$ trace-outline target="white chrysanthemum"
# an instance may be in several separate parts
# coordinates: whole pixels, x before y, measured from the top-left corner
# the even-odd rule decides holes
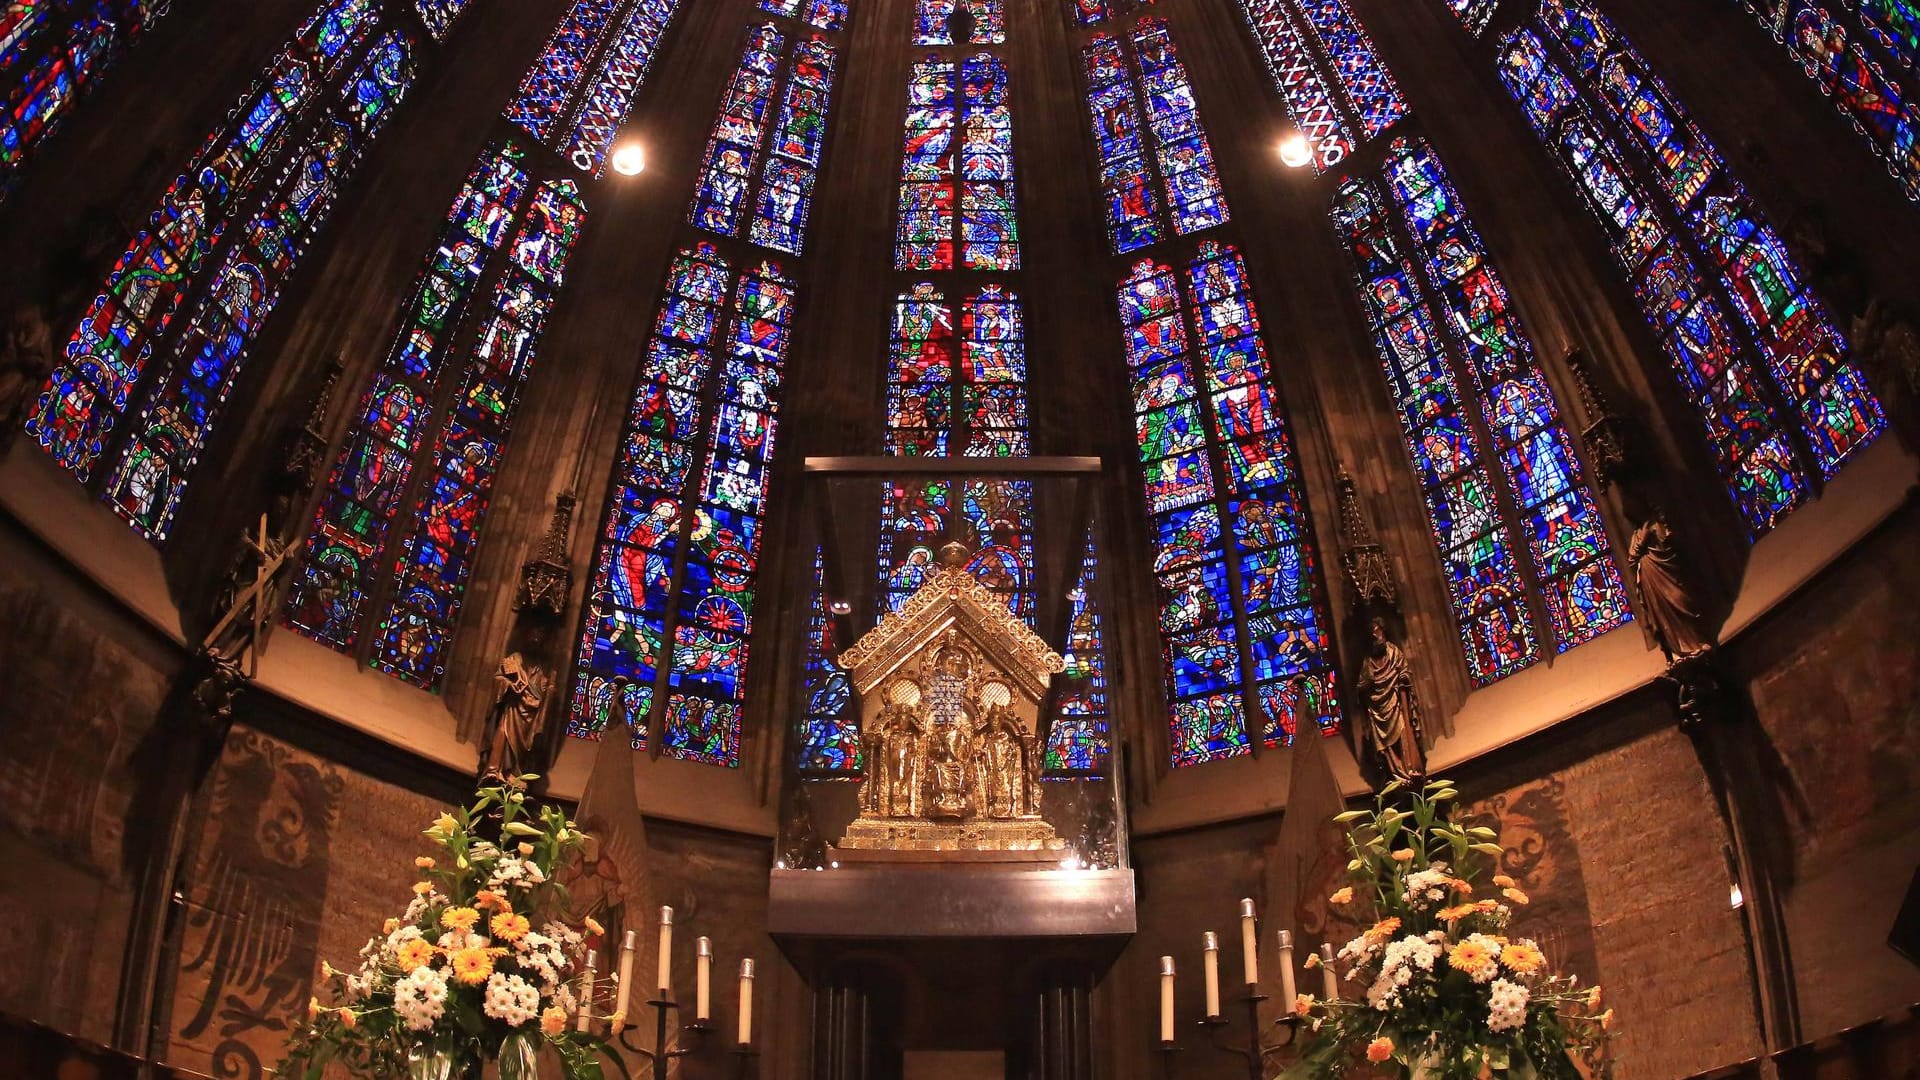
[[[410,1031],[429,1031],[443,1015],[447,993],[445,977],[433,968],[424,966],[416,969],[396,982],[394,989],[394,1007],[396,1015],[403,1021]]]
[[[1478,945],[1486,951],[1489,961],[1497,961],[1502,947],[1498,939],[1482,933],[1473,933],[1464,940]],[[1472,974],[1474,982],[1484,984],[1491,981],[1498,972],[1497,964],[1490,962]]]
[[[1406,880],[1402,900],[1420,911],[1447,900],[1451,887],[1452,876],[1446,863],[1436,861],[1427,869],[1410,874]]]
[[[1497,979],[1491,984],[1488,1025],[1490,1030],[1497,1033],[1516,1029],[1524,1024],[1530,996],[1528,989],[1523,985],[1503,979]]]
[[[410,924],[406,924],[399,927],[386,937],[384,944],[384,952],[390,956],[395,953],[405,944],[410,941],[420,939],[424,936],[419,928]]]
[[[577,953],[584,943],[580,934],[575,930],[559,922],[550,921],[541,927],[541,933],[558,944],[565,952]]]
[[[425,894],[416,894],[409,903],[403,915],[403,922],[416,923],[422,920],[430,909],[447,903],[449,898],[435,891],[430,891]]]
[[[536,1016],[539,1008],[539,995],[536,989],[519,976],[495,972],[487,982],[483,1002],[483,1013],[511,1026],[522,1025]]]
[[[1399,1004],[1400,988],[1389,974],[1384,973],[1369,986],[1366,996],[1369,1005],[1376,1010],[1384,1012]]]

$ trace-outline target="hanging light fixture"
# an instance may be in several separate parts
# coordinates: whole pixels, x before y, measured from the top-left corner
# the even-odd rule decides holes
[[[644,149],[636,142],[628,142],[617,148],[612,156],[611,163],[614,171],[624,176],[635,176],[644,171],[646,164]]]
[[[1279,156],[1283,164],[1290,168],[1300,168],[1309,164],[1313,156],[1313,146],[1305,136],[1297,130],[1293,130],[1281,139],[1277,147]]]

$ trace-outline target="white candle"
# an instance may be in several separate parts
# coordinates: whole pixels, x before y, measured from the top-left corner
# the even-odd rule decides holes
[[[1332,944],[1324,943],[1319,947],[1323,986],[1323,999],[1327,1001],[1337,1000],[1339,996],[1338,984],[1334,969],[1334,953]]]
[[[597,961],[597,952],[590,949],[586,955],[582,976],[576,1015],[575,1030],[585,1034],[589,1029],[591,1014],[591,1005],[594,989]]]
[[[752,1043],[753,1005],[753,988],[755,977],[755,961],[750,958],[741,960],[738,1021],[738,1045],[746,1046]]]
[[[1160,961],[1160,1035],[1162,1043],[1170,1045],[1174,1040],[1174,990],[1175,968],[1173,956],[1161,956]]]
[[[1217,932],[1208,931],[1203,934],[1203,965],[1206,1015],[1209,1019],[1220,1017],[1219,948]]]
[[[632,972],[636,947],[635,931],[628,930],[624,934],[619,966],[615,1009],[611,1024],[612,1033],[617,1036],[626,1021],[629,1003]]]
[[[701,1021],[709,1020],[711,1016],[710,1000],[711,968],[713,957],[712,943],[707,936],[699,936],[696,942],[696,1020]]]
[[[659,990],[661,1000],[672,1000],[671,989],[671,951],[673,932],[673,909],[669,906],[662,906],[660,910],[657,986]]]
[[[1291,1009],[1297,994],[1295,979],[1292,936],[1290,930],[1282,929],[1278,931],[1281,999],[1284,1009]]]
[[[1259,970],[1257,936],[1257,923],[1254,902],[1251,898],[1242,898],[1240,905],[1244,982],[1251,988],[1259,983]]]

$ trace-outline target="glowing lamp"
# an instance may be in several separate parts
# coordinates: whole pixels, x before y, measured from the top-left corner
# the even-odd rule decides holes
[[[611,160],[613,171],[625,176],[634,176],[643,172],[646,166],[645,152],[641,146],[636,143],[627,143],[616,149]]]
[[[1299,168],[1309,164],[1313,156],[1313,147],[1304,135],[1296,131],[1283,138],[1278,145],[1278,153],[1283,164],[1290,168]]]

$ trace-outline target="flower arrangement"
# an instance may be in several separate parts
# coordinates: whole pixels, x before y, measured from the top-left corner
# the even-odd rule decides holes
[[[1435,780],[1415,792],[1396,781],[1381,793],[1372,810],[1348,811],[1333,820],[1348,827],[1350,885],[1335,892],[1329,901],[1373,923],[1336,954],[1346,979],[1365,985],[1364,1001],[1322,1001],[1302,993],[1291,1009],[1311,1031],[1298,1062],[1282,1074],[1283,1080],[1319,1080],[1338,1076],[1362,1059],[1388,1075],[1426,1080],[1472,1080],[1489,1075],[1517,1080],[1577,1080],[1581,1075],[1568,1054],[1595,1050],[1612,1027],[1612,1011],[1600,1012],[1600,987],[1579,988],[1577,976],[1551,975],[1546,954],[1534,941],[1506,934],[1514,908],[1530,901],[1514,880],[1497,872],[1481,883],[1481,865],[1501,853],[1493,829],[1453,825],[1449,813],[1458,793],[1447,780]],[[1405,809],[1390,805],[1398,794]]]
[[[471,806],[446,810],[423,832],[437,853],[413,860],[421,876],[402,915],[389,919],[361,950],[359,967],[350,973],[321,965],[331,1004],[311,1000],[307,1025],[295,1032],[278,1075],[317,1080],[331,1063],[362,1080],[441,1080],[467,1074],[485,1060],[497,1060],[502,1080],[535,1080],[537,1053],[542,1043],[557,1052],[566,1080],[599,1080],[600,1039],[572,1029],[582,1007],[572,984],[586,947],[581,930],[557,920],[569,901],[554,874],[587,840],[557,808],[530,808],[522,789],[529,775],[513,786],[482,786]],[[603,931],[588,918],[583,929],[596,936]]]

